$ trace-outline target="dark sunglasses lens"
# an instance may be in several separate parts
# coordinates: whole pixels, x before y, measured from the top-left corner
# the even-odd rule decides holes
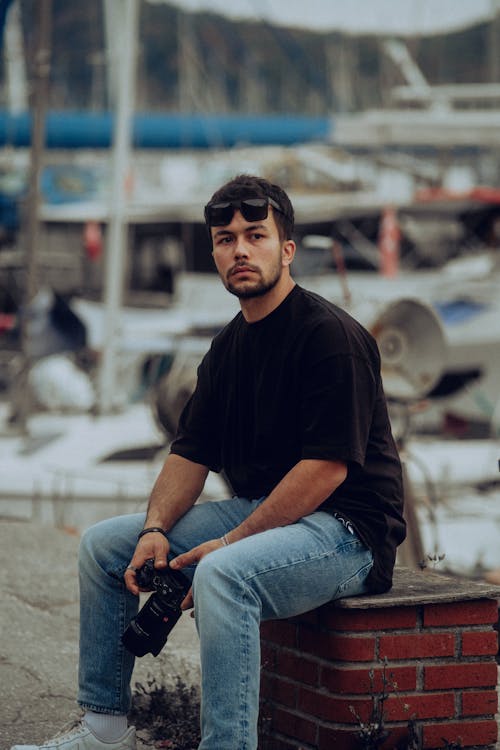
[[[269,203],[276,205],[271,199],[263,198],[250,198],[235,202],[226,202],[209,205],[206,212],[209,226],[224,226],[229,225],[236,209],[240,211],[245,220],[250,222],[259,221],[266,219],[268,215],[268,209]]]
[[[268,200],[264,198],[257,198],[253,199],[246,199],[241,201],[240,211],[245,220],[252,222],[266,219],[268,214]]]
[[[219,203],[208,206],[208,224],[211,226],[227,226],[231,221],[234,213],[234,209],[230,201],[225,203]]]

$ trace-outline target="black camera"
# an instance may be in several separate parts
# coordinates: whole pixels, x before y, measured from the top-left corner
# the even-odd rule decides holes
[[[138,613],[130,622],[122,636],[122,642],[129,651],[135,655],[140,657],[150,652],[156,657],[164,646],[170,632],[182,614],[180,605],[191,587],[191,582],[184,574],[168,567],[163,569],[155,569],[153,559],[148,559],[143,566],[136,572],[137,583],[141,589],[150,590],[154,592]]]

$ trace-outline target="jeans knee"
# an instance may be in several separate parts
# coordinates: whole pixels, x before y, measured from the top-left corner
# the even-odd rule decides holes
[[[218,569],[218,565],[214,565],[213,559],[213,554],[206,556],[199,561],[194,572],[193,583],[193,588],[205,588],[211,584],[215,577],[219,575]]]
[[[89,559],[94,559],[96,544],[94,533],[94,527],[87,528],[82,535],[80,540],[79,551],[79,562],[80,566],[84,565]]]
[[[121,566],[121,555],[118,550],[119,545],[112,527],[112,518],[107,520],[99,522],[85,530],[81,538],[79,550],[79,563],[80,571],[95,569],[99,569],[113,573]]]
[[[195,608],[206,608],[211,610],[224,607],[226,605],[234,606],[238,603],[258,598],[241,571],[239,566],[224,549],[211,553],[203,558],[198,564],[195,571],[193,582],[193,591]]]
[[[207,606],[210,608],[219,602],[231,599],[238,584],[234,573],[228,565],[224,555],[214,552],[204,557],[198,564],[195,571],[193,581],[193,592],[195,603],[195,608],[197,601],[199,606]]]

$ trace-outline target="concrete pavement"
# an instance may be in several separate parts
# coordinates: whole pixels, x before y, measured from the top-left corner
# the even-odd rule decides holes
[[[0,750],[9,750],[12,744],[41,743],[57,732],[78,710],[75,699],[76,695],[78,648],[78,619],[77,554],[79,539],[75,533],[29,522],[0,520]],[[149,675],[180,675],[189,685],[199,680],[198,644],[193,619],[183,616],[170,636],[167,646],[157,659],[149,655],[138,661],[133,679],[144,684]],[[143,737],[142,747],[147,747],[147,737]]]
[[[77,553],[79,538],[75,533],[31,522],[0,519],[0,750],[9,750],[12,744],[41,743],[55,734],[77,713],[76,696],[78,645],[78,619]],[[185,614],[172,632],[166,646],[157,659],[149,655],[137,661],[133,679],[145,685],[151,675],[160,683],[168,676],[180,676],[187,685],[199,682],[198,641],[193,620]],[[146,733],[140,733],[138,750],[152,747]]]

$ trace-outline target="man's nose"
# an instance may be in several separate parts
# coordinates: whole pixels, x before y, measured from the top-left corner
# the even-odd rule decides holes
[[[234,248],[234,254],[236,258],[248,257],[248,246],[244,236],[236,237]]]

